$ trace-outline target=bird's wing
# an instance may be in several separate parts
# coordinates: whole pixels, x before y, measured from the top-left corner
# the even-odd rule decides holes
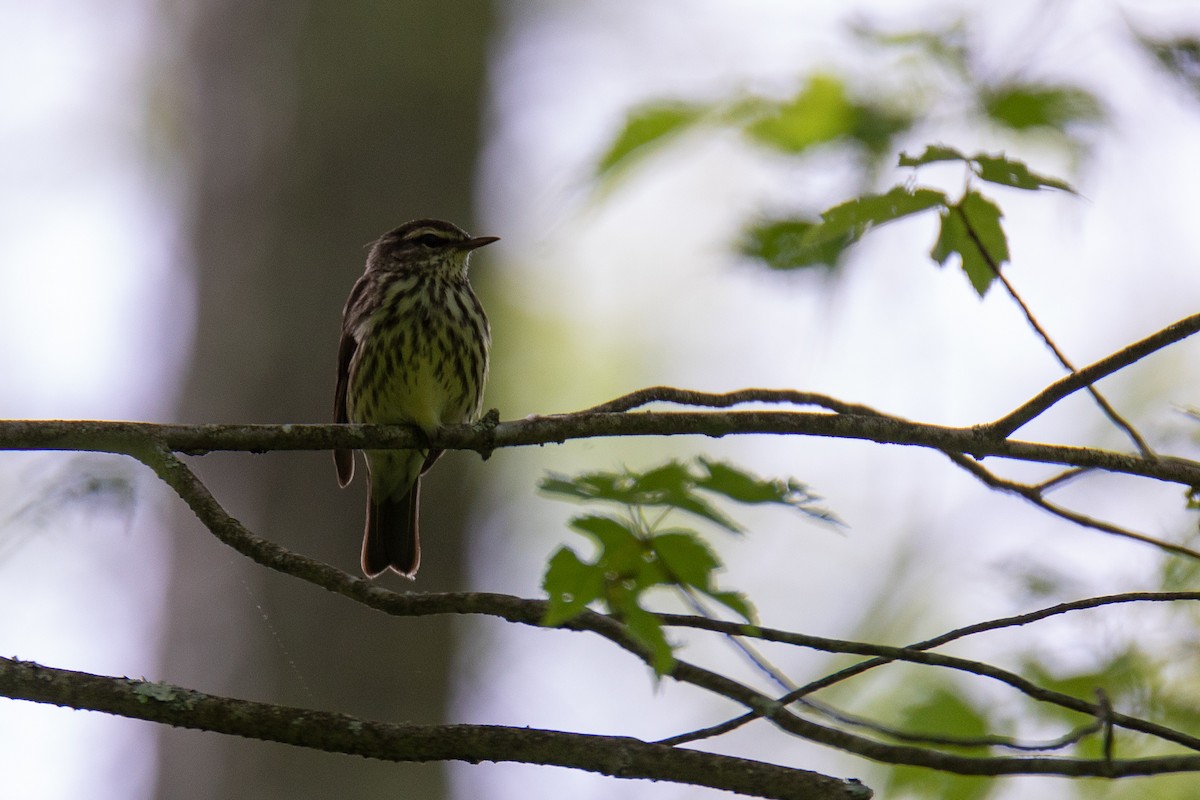
[[[352,326],[348,324],[356,299],[362,292],[365,281],[360,279],[353,288],[344,312],[343,328],[338,350],[337,377],[334,402],[334,417],[336,423],[348,423],[349,419],[347,396],[351,365],[359,344],[353,334]],[[339,449],[333,452],[338,475],[339,484],[344,488],[352,480],[354,472],[354,455],[351,449]]]

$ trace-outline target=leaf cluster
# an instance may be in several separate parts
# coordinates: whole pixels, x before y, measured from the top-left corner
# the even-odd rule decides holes
[[[926,212],[938,214],[938,235],[929,256],[941,267],[956,256],[976,292],[983,297],[1010,255],[999,206],[973,186],[973,180],[1028,191],[1055,189],[1073,193],[1073,189],[1063,180],[1033,172],[1025,163],[1002,154],[977,153],[970,156],[945,145],[929,145],[918,155],[901,154],[898,166],[915,169],[932,163],[953,161],[962,162],[969,176],[966,189],[956,199],[938,189],[900,184],[880,194],[867,194],[825,210],[818,220],[783,219],[758,223],[749,228],[741,251],[781,271],[823,264],[833,265],[840,261],[846,249],[877,227]]]
[[[805,485],[793,479],[763,479],[730,464],[699,458],[690,464],[674,460],[645,471],[596,471],[571,476],[549,475],[539,483],[542,491],[558,497],[608,507],[616,511],[580,515],[572,519],[569,526],[590,538],[596,551],[587,559],[568,546],[561,547],[551,558],[542,584],[550,600],[543,625],[561,625],[581,613],[589,604],[597,603],[626,624],[631,634],[652,654],[652,665],[658,676],[669,672],[674,664],[673,645],[667,640],[659,617],[648,608],[646,598],[651,589],[672,587],[693,598],[699,595],[726,607],[748,623],[755,623],[754,608],[742,593],[717,589],[715,576],[724,565],[695,528],[664,525],[670,512],[677,511],[707,522],[731,534],[742,534],[742,526],[711,502],[717,497],[748,505],[776,505],[790,508],[825,522],[837,522],[829,512],[816,505],[817,499]]]

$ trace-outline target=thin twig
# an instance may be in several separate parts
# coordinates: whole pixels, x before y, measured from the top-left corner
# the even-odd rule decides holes
[[[820,407],[841,414],[872,416],[885,416],[880,412],[860,404],[849,403],[827,395],[788,389],[749,388],[722,393],[712,393],[666,386],[657,386],[641,389],[587,409],[580,413],[602,413],[625,412],[652,403],[658,402],[714,408],[725,408],[750,403],[783,404]]]
[[[1033,752],[1060,748],[1081,738],[1085,733],[1073,732],[1046,746],[1020,742],[1010,737],[994,735],[982,737],[954,737],[912,733],[894,728],[861,716],[853,715],[807,697],[801,697],[795,702],[833,721],[907,743],[931,746],[950,746],[964,748],[983,748],[996,746],[1014,750]],[[723,637],[749,660],[751,664],[785,692],[793,692],[797,685],[742,636],[726,632]],[[717,619],[690,587],[680,586],[684,598],[698,615],[709,620]],[[707,738],[698,731],[662,740],[658,743],[681,744]],[[1087,727],[1093,732],[1099,728],[1096,722]],[[676,576],[668,575],[678,583]]]
[[[1018,306],[1033,329],[1063,367],[1073,374],[1077,369],[1066,357],[1033,315],[1031,310],[1002,272],[998,264],[981,240],[966,214],[960,205],[953,205],[950,209],[958,214],[969,236],[997,279],[1005,288],[1009,295]],[[1089,381],[1086,388],[1106,416],[1129,436],[1144,458],[1153,459],[1154,453],[1140,435],[1108,402]]]
[[[1030,486],[1034,489],[1041,493],[1063,486],[1086,474],[1086,469],[1074,469],[1063,470],[1065,471]]]
[[[1200,314],[1194,314],[1184,318],[1158,331],[1054,382],[1032,398],[1002,417],[981,427],[991,435],[1006,438],[1021,427],[1066,397],[1100,380],[1145,358],[1155,352],[1200,332]]]
[[[675,615],[661,615],[663,623],[781,642],[827,652],[850,653],[874,657],[838,671],[794,690],[767,707],[708,729],[726,733],[761,716],[769,716],[769,709],[783,707],[814,692],[859,675],[871,669],[896,661],[928,664],[973,673],[1003,682],[1032,698],[1095,717],[1103,712],[1099,706],[1077,698],[1040,687],[1018,675],[988,664],[927,652],[955,640],[983,632],[1024,625],[1064,613],[1118,603],[1200,601],[1200,592],[1172,592],[1168,593],[1132,593],[1092,598],[1061,604],[1025,614],[972,624],[905,647],[892,647],[839,640],[765,628]],[[1109,712],[1114,722],[1126,728],[1162,738],[1195,750],[1200,750],[1200,739],[1148,721]]]
[[[1052,515],[1086,528],[1152,545],[1164,551],[1178,555],[1200,560],[1200,551],[1121,527],[1065,508],[1043,498],[1041,487],[1047,484],[1029,485],[1012,481],[999,477],[968,457],[953,453],[946,453],[951,461],[991,488],[1017,495]],[[1059,476],[1050,484],[1060,483],[1068,477],[1076,476],[1079,471],[1071,471]]]

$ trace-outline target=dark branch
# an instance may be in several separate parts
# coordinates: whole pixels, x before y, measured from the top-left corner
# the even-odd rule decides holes
[[[926,646],[895,647],[827,638],[702,617],[666,614],[660,615],[664,624],[711,631],[730,636],[738,636],[788,644],[826,652],[874,656],[872,660],[855,666],[877,666],[895,661],[923,664],[956,670],[989,678],[1007,684],[1031,698],[1093,717],[1110,719],[1113,724],[1200,751],[1200,738],[1185,734],[1168,727],[1134,717],[1107,711],[1096,704],[1059,692],[1045,689],[1019,675],[986,663],[930,652]],[[789,692],[776,702],[780,705],[786,705],[816,691],[811,684]],[[1200,593],[1187,593],[1186,599],[1200,600]],[[835,673],[843,679],[848,676],[843,672]],[[832,684],[823,682],[820,689]]]
[[[57,669],[0,657],[0,692],[13,698],[103,712],[126,717],[395,762],[462,761],[516,762],[569,767],[621,778],[671,781],[761,797],[794,800],[867,800],[872,792],[860,783],[751,760],[648,743],[633,738],[591,735],[525,728],[478,725],[414,725],[369,721],[346,715],[215,696],[177,686]]]
[[[123,453],[137,457],[159,446],[188,455],[223,450],[242,451],[411,448],[432,445],[440,449],[474,450],[486,454],[495,448],[551,444],[596,437],[697,435],[713,437],[752,434],[791,434],[873,441],[877,443],[925,447],[941,451],[1110,471],[1192,486],[1200,484],[1200,462],[1174,457],[1149,458],[1099,449],[991,438],[986,429],[950,427],[914,422],[891,416],[779,411],[582,413],[537,417],[499,423],[494,427],[448,426],[427,440],[408,427],[390,426],[288,424],[284,425],[162,425],[147,423],[91,421],[0,421],[0,450],[72,450]]]
[[[1073,372],[1047,387],[1031,399],[999,419],[982,427],[990,434],[999,437],[1006,437],[1066,397],[1134,363],[1159,350],[1200,332],[1200,313],[1185,318],[1088,366]]]
[[[1077,471],[1069,471],[1036,485],[1025,484],[1001,478],[970,458],[949,452],[948,457],[957,465],[992,489],[1018,495],[1034,505],[1052,515],[1086,528],[1152,545],[1173,554],[1200,560],[1200,552],[1193,549],[1121,527],[1068,509],[1046,500],[1043,494],[1046,487],[1053,487],[1081,474]]]

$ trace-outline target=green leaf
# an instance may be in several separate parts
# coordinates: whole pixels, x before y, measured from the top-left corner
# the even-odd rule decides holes
[[[604,588],[604,576],[602,568],[582,562],[573,550],[563,547],[558,550],[550,560],[542,584],[549,597],[548,607],[541,624],[547,626],[557,626],[581,613],[588,604],[602,596]]]
[[[679,134],[701,119],[706,110],[703,106],[671,102],[663,102],[640,107],[632,110],[627,115],[624,126],[597,165],[597,177],[606,177],[619,168],[625,168],[671,137]]]
[[[615,599],[613,613],[624,622],[634,639],[647,648],[651,655],[651,666],[657,678],[667,674],[674,668],[675,662],[672,648],[666,637],[659,617],[641,607],[634,596],[623,596],[623,599]]]
[[[852,233],[820,240],[810,237],[810,233],[819,223],[797,219],[782,219],[756,223],[744,232],[739,248],[744,255],[763,261],[772,269],[784,271],[817,266],[835,267],[839,264],[846,249],[858,239]]]
[[[697,481],[698,487],[724,496],[734,501],[746,504],[774,504],[787,506],[825,522],[839,525],[843,524],[831,511],[813,505],[822,498],[811,493],[806,485],[794,479],[763,479],[726,462],[715,462],[702,457],[697,460],[708,474]]]
[[[655,536],[650,543],[656,555],[662,562],[671,578],[676,582],[706,591],[712,584],[712,573],[722,565],[710,548],[694,533],[689,531],[665,533]]]
[[[706,519],[734,533],[741,533],[742,527],[695,493],[696,477],[687,466],[676,461],[672,461],[640,475],[634,475],[634,485],[643,498],[643,504],[668,506],[689,512]]]
[[[932,163],[948,161],[965,161],[969,160],[960,150],[944,145],[927,145],[924,151],[919,156],[912,156],[907,153],[902,153],[897,166],[914,168]]]
[[[573,476],[551,475],[541,481],[538,487],[543,491],[585,501],[609,501],[629,505],[641,504],[646,499],[637,489],[635,480],[628,474],[600,471]]]
[[[1001,212],[997,206],[977,192],[971,191],[958,203],[942,213],[940,234],[930,256],[943,267],[952,255],[958,255],[963,269],[978,294],[983,297],[1001,266],[1009,260],[1006,237],[1000,224]]]
[[[628,527],[618,520],[609,517],[593,515],[574,518],[570,522],[570,526],[582,532],[590,534],[603,546],[608,547],[612,546],[618,547],[637,543],[637,537]]]
[[[593,537],[601,547],[596,562],[597,566],[606,572],[612,572],[619,576],[628,576],[636,574],[644,563],[643,555],[646,551],[646,546],[630,528],[621,521],[608,517],[596,515],[590,515],[571,519],[570,526]]]
[[[748,504],[772,503],[788,505],[792,505],[810,498],[802,484],[792,481],[785,482],[778,479],[763,479],[727,462],[711,461],[702,457],[698,459],[708,474],[698,481],[697,485],[709,491],[721,494],[735,501]]]
[[[977,165],[976,173],[983,180],[998,184],[1026,190],[1037,190],[1045,188],[1057,189],[1074,194],[1074,189],[1064,181],[1032,172],[1024,162],[1007,158],[1004,154],[994,155],[979,153],[970,159]]]
[[[837,238],[848,234],[859,237],[873,227],[933,208],[947,206],[949,201],[942,192],[924,188],[911,189],[897,185],[884,194],[862,196],[836,206],[822,213],[822,224],[809,233],[810,238],[819,239]]]
[[[1033,190],[1052,188],[1074,193],[1074,189],[1064,181],[1032,172],[1024,162],[1009,158],[1003,154],[994,155],[983,153],[977,153],[968,157],[957,149],[943,145],[930,145],[917,157],[902,152],[898,166],[914,168],[932,163],[950,161],[961,161],[970,165],[975,173],[985,181],[1021,189]]]
[[[687,491],[693,483],[693,478],[687,466],[674,459],[660,466],[651,469],[639,475],[631,473],[637,491],[650,495],[658,493],[672,495]]]
[[[757,617],[754,607],[743,593],[732,591],[709,591],[705,593],[715,601],[725,606],[749,622],[754,623]]]
[[[771,104],[769,112],[750,123],[746,129],[747,134],[756,141],[789,154],[796,154],[816,145],[849,135],[855,125],[855,110],[847,97],[845,87],[840,79],[829,75],[816,75],[811,77],[801,91],[793,98],[785,103]]]
[[[1070,125],[1102,122],[1106,114],[1099,100],[1090,92],[1079,87],[1036,84],[1010,83],[987,89],[981,98],[984,112],[994,122],[1014,130],[1023,131],[1042,128],[1064,133]]]
[[[586,500],[591,499],[595,496],[585,489],[585,486],[581,480],[582,476],[570,477],[551,473],[539,481],[538,488],[543,492],[562,495],[575,499]]]
[[[869,102],[853,104],[854,112],[853,123],[849,137],[860,144],[868,151],[878,157],[892,152],[895,138],[912,127],[914,120],[912,114],[878,103]]]
[[[629,506],[664,506],[677,508],[701,516],[734,533],[742,532],[739,525],[694,492],[695,479],[685,465],[673,461],[642,474],[628,471],[622,474],[607,472],[587,473],[572,477],[553,475],[542,480],[539,486],[544,491],[586,501],[607,501]]]

